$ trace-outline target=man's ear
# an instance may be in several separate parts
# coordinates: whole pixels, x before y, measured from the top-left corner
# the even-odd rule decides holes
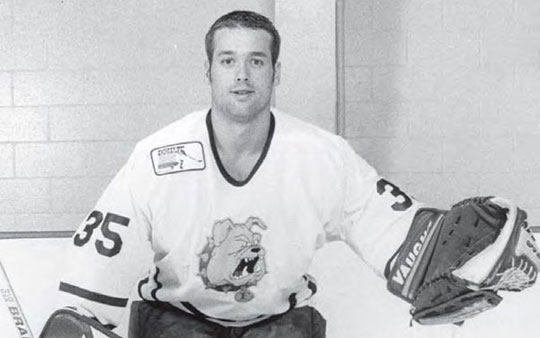
[[[205,70],[205,76],[208,83],[211,83],[211,77],[210,73],[211,69],[211,66],[208,60],[206,60],[204,64]]]
[[[278,85],[279,85],[281,76],[281,63],[278,61],[277,61],[274,67],[274,87]]]

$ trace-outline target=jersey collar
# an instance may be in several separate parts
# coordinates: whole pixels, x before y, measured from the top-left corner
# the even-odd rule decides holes
[[[239,187],[246,185],[251,179],[255,174],[259,168],[262,164],[268,152],[274,134],[275,128],[275,120],[274,115],[271,111],[270,124],[266,141],[260,156],[250,173],[246,179],[241,181],[237,180],[228,174],[224,166],[217,150],[211,116],[211,109],[207,112],[206,120],[206,124],[208,132],[209,138],[210,143],[213,155],[215,159],[220,172],[227,182],[234,186]]]

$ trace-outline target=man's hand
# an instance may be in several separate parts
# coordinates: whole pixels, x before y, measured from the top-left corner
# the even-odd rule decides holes
[[[436,209],[420,209],[415,216],[405,241],[393,257],[388,262],[385,273],[389,290],[412,304],[411,313],[414,320],[422,324],[436,324],[459,323],[499,304],[502,298],[496,292],[500,290],[519,291],[533,285],[540,269],[540,252],[526,221],[526,213],[510,202],[500,198],[482,197],[465,200],[453,206],[449,212]]]

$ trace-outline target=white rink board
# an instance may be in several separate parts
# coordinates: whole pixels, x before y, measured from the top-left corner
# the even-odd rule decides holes
[[[45,322],[54,309],[55,293],[58,287],[57,273],[61,256],[65,245],[70,240],[67,238],[55,239],[0,239],[0,260],[4,266],[12,287],[33,333],[35,338],[37,338]],[[10,330],[5,323],[0,323],[0,330],[4,338],[4,330]],[[13,326],[10,321],[8,327]]]

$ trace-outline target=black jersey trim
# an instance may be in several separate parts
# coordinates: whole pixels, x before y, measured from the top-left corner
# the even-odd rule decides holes
[[[189,302],[184,302],[181,302],[181,305],[193,315],[196,317],[200,319],[206,320],[210,319],[217,320],[223,322],[234,323],[238,323],[256,320],[266,317],[268,316],[264,315],[260,315],[252,319],[240,321],[235,320],[212,317],[205,314],[198,309],[192,304]],[[173,306],[172,304],[169,305]]]
[[[75,295],[88,300],[107,305],[118,307],[126,307],[128,303],[128,298],[123,298],[113,297],[81,288],[64,282],[60,282],[59,290],[65,292]]]
[[[150,295],[154,301],[160,301],[157,297],[157,292],[161,289],[163,285],[162,283],[158,281],[158,277],[160,272],[160,270],[157,266],[154,274],[153,278],[152,278],[156,285],[154,289],[150,291]],[[149,283],[150,277],[147,277],[139,281],[137,289],[138,294],[141,299],[146,300],[150,300],[145,297],[144,296],[142,290],[145,285]]]
[[[239,181],[232,177],[226,170],[220,158],[215,140],[214,132],[212,124],[211,115],[211,111],[210,109],[206,117],[206,123],[212,152],[214,156],[217,165],[222,175],[230,184],[234,186],[239,187],[246,185],[252,178],[258,170],[261,165],[266,157],[274,134],[275,128],[275,118],[272,112],[270,118],[270,124],[266,141],[262,152],[260,156],[247,178],[243,181]]]
[[[305,275],[304,274],[303,279],[308,282],[307,283],[307,288],[311,291],[311,295],[307,298],[310,298],[317,293],[317,287],[316,283]],[[291,293],[288,299],[289,301],[289,311],[296,307],[298,303],[297,297],[297,293]]]
[[[149,277],[147,277],[139,281],[138,286],[138,295],[139,295],[141,299],[146,300],[146,299],[143,295],[142,290],[143,286],[147,284],[149,281]]]
[[[157,266],[156,269],[156,271],[154,275],[153,279],[156,285],[156,287],[151,291],[151,295],[153,299],[157,301],[159,300],[157,297],[157,293],[162,287],[163,286],[161,282],[158,281],[160,270]]]
[[[289,311],[293,309],[297,304],[297,299],[296,297],[297,293],[292,293],[289,297]]]
[[[308,287],[311,291],[312,292],[312,296],[316,294],[317,292],[317,286],[314,282],[310,280],[309,282],[308,280]]]

